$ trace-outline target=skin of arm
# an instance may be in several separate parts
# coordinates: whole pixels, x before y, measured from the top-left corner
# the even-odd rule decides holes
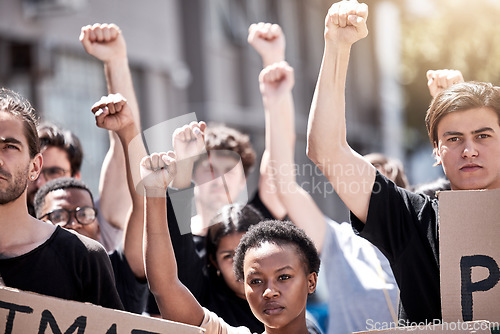
[[[283,134],[293,132],[294,128],[293,116],[294,112],[292,90],[294,83],[294,76],[293,69],[285,62],[280,62],[266,67],[259,76],[259,85],[268,122],[269,131],[270,153],[271,170],[275,172],[274,178],[278,192],[278,197],[283,204],[292,222],[304,230],[313,241],[320,252],[322,248],[326,227],[324,216],[309,193],[299,186],[296,181],[294,163],[294,146],[283,140]]]
[[[192,325],[199,326],[204,318],[204,312],[201,306],[191,293],[180,281],[177,274],[177,266],[168,228],[166,223],[167,217],[165,192],[176,172],[175,154],[172,152],[159,154],[155,153],[146,157],[141,161],[140,170],[145,190],[145,220],[144,253],[146,272],[150,290],[154,295],[163,318]]]
[[[353,43],[367,36],[366,20],[368,16],[368,7],[355,1],[342,1],[331,5],[325,20],[325,47],[319,76],[314,95],[308,122],[307,141],[307,155],[322,171],[344,203],[362,222],[366,222],[370,198],[375,178],[376,170],[371,164],[349,147],[346,137],[345,100],[345,84],[351,47]]]
[[[128,60],[125,40],[119,27],[114,24],[95,24],[82,27],[79,39],[87,53],[103,62],[108,91],[108,95],[119,93],[126,98],[133,115],[137,128],[141,129],[140,122],[139,109],[132,81]],[[124,152],[116,133],[109,131],[110,146],[102,165],[99,185],[100,201],[100,210],[106,220],[113,226],[120,229],[124,229],[132,204],[129,194],[126,181],[125,160]]]
[[[167,208],[170,240],[173,248],[178,266],[177,277],[190,291],[199,300],[204,291],[205,281],[203,272],[206,265],[205,263],[206,259],[196,251],[196,246],[192,233],[181,234],[179,225],[185,223],[191,223],[191,199],[184,199],[181,204],[176,200],[172,200],[172,193],[169,188],[169,193],[172,206]],[[172,188],[181,190],[191,187],[194,162],[199,154],[205,153],[204,132],[207,125],[203,122],[192,122],[175,130],[173,136],[173,145],[176,158],[177,173],[171,185]],[[169,210],[175,208],[175,219]],[[175,206],[183,205],[184,209]]]
[[[284,35],[280,26],[276,24],[260,22],[249,26],[248,43],[260,54],[264,67],[284,61],[285,55],[285,46],[286,44]],[[265,149],[261,160],[259,184],[259,196],[264,204],[275,218],[282,219],[288,214],[277,193],[276,182],[275,182],[270,163],[270,158],[269,149],[270,151],[269,133],[270,129],[269,124],[270,121],[266,112],[265,119]],[[287,126],[287,131],[284,136],[290,145],[293,147],[295,140],[295,132],[293,126],[293,114],[290,123],[292,127]]]
[[[125,157],[124,167],[126,171],[127,181],[127,193],[129,193],[132,199],[133,210],[132,210],[125,228],[124,253],[128,263],[135,276],[140,279],[145,278],[145,274],[142,245],[144,225],[144,200],[142,195],[137,189],[133,180],[140,180],[140,175],[139,164],[142,158],[147,154],[139,131],[133,118],[132,111],[124,97],[119,94],[111,94],[95,103],[91,110],[95,114],[97,126],[115,132],[122,145],[121,149]]]

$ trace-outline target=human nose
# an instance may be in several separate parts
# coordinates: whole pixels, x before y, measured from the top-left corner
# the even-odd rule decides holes
[[[279,292],[272,282],[269,282],[266,287],[264,291],[263,296],[266,299],[270,299],[278,296],[279,294]]]
[[[462,153],[462,157],[465,158],[469,158],[474,157],[478,155],[478,151],[477,150],[476,145],[473,140],[466,140],[464,143],[464,145]]]

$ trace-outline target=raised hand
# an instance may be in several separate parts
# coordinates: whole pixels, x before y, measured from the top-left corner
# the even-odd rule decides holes
[[[444,70],[429,70],[426,74],[428,81],[427,83],[429,90],[431,96],[434,97],[440,93],[441,91],[446,89],[454,84],[464,82],[464,79],[461,72],[457,70],[442,69]]]
[[[259,76],[259,85],[264,104],[267,106],[270,104],[279,102],[284,97],[291,93],[291,91],[294,85],[294,70],[287,62],[283,61],[266,67],[261,72]]]
[[[127,57],[126,48],[126,44],[120,29],[116,24],[99,24],[97,23],[93,25],[88,25],[81,28],[81,33],[79,38],[86,52],[104,62],[108,62],[114,59]]]
[[[95,114],[96,124],[98,127],[113,131],[118,132],[130,126],[134,126],[134,120],[126,99],[121,94],[111,94],[107,96],[104,96],[92,106],[91,111]]]
[[[264,67],[272,64],[276,62],[282,62],[285,58],[285,38],[280,25],[268,23],[260,22],[256,24],[253,24],[249,27],[248,42],[259,54],[263,61]]]
[[[368,6],[355,0],[346,0],[335,3],[331,6],[325,19],[325,40],[335,41],[335,42],[350,46],[359,40],[367,36],[368,32],[366,22],[368,15]]]
[[[168,152],[154,153],[143,158],[140,164],[140,170],[142,185],[146,190],[146,192],[151,191],[156,191],[160,194],[164,195],[167,188],[174,178],[177,172],[175,152],[170,151]]]
[[[173,145],[176,156],[178,161],[180,161],[191,158],[194,158],[201,154],[205,152],[204,132],[206,128],[206,123],[202,121],[200,122],[192,122],[188,125],[184,125],[184,126],[176,129],[173,134]]]

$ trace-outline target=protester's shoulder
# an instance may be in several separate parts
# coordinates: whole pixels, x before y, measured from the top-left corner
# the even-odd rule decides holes
[[[388,199],[399,198],[405,202],[409,205],[416,207],[430,206],[431,208],[435,203],[435,199],[424,193],[419,192],[419,193],[413,191],[409,189],[405,189],[397,186],[394,182],[390,180],[379,172],[377,170],[375,181],[372,192],[372,196],[380,195]]]
[[[219,317],[216,313],[212,312],[205,308],[203,308],[204,312],[204,318],[200,326],[201,328],[205,329],[207,334],[251,334],[251,331],[246,327],[240,326],[242,327],[234,327],[227,324],[223,319]]]
[[[89,253],[102,253],[107,254],[103,246],[98,242],[88,237],[82,235],[74,231],[58,227],[54,233],[53,247],[64,247],[65,251],[68,252],[72,250]]]
[[[340,231],[344,230],[349,231],[347,230],[352,230],[350,227],[350,223],[348,222],[338,222],[329,217],[325,215],[322,217],[324,217],[327,227],[327,229],[336,231]]]
[[[350,223],[348,222],[338,222],[334,220],[327,216],[324,216],[326,224],[325,239],[325,245],[330,245],[331,240],[335,239],[339,243],[343,243],[343,241],[352,238],[355,234]]]

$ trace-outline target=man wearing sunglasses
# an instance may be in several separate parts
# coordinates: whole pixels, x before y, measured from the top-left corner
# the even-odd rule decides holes
[[[94,206],[94,202],[92,194],[88,187],[81,181],[77,179],[64,177],[52,180],[44,184],[36,194],[34,201],[36,216],[40,219],[54,225],[73,230],[78,233],[85,236],[98,241],[100,233],[97,218],[97,211]],[[137,277],[130,267],[125,255],[124,250],[121,248],[109,253],[109,255],[115,276],[115,281],[117,290],[125,310],[131,312],[141,314],[145,308],[147,292],[147,283],[145,277]]]

